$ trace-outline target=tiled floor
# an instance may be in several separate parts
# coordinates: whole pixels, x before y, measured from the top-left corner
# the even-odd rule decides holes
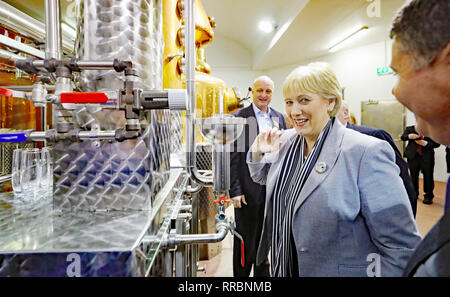
[[[443,214],[443,209],[445,201],[445,196],[446,184],[443,182],[435,182],[435,184],[433,204],[429,205],[423,204],[423,192],[422,178],[419,181],[419,200],[417,204],[417,208],[416,221],[420,232],[422,236],[425,236]]]
[[[423,237],[439,219],[442,215],[443,209],[446,185],[442,182],[436,182],[435,187],[433,204],[429,205],[423,204],[422,181],[420,179],[420,191],[416,219],[419,231]],[[218,255],[207,261],[200,261],[199,265],[205,268],[205,271],[199,272],[198,277],[233,277],[232,260],[232,238],[229,233],[222,243],[222,252]],[[233,216],[233,207],[228,207],[226,211],[227,216]]]

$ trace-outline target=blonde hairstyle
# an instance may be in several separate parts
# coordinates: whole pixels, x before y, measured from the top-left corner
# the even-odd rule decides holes
[[[336,99],[334,109],[328,112],[331,117],[335,116],[339,112],[342,101],[342,89],[340,86],[335,74],[330,67],[328,63],[322,62],[314,62],[305,66],[301,66],[295,69],[288,75],[283,84],[283,95],[285,98],[293,94],[299,94],[307,92],[320,95],[327,99]]]

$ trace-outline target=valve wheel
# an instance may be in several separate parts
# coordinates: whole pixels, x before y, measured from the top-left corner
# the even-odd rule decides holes
[[[224,196],[220,196],[217,200],[214,200],[214,203],[218,204],[223,205],[226,203],[230,203],[231,201],[232,200],[228,199]]]

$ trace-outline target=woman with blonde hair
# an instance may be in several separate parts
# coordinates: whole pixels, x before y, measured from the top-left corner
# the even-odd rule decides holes
[[[392,148],[385,142],[345,128],[335,117],[340,108],[342,100],[341,88],[334,73],[326,63],[317,62],[295,68],[282,85],[286,111],[295,128],[281,132],[274,128],[260,133],[255,140],[247,156],[250,173],[255,182],[266,185],[265,219],[257,259],[262,261],[270,248],[272,276],[286,277],[299,276],[400,276],[412,252],[421,239],[416,226],[406,192],[399,176]]]

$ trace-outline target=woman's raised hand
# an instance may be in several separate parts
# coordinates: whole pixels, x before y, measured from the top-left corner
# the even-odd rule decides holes
[[[255,140],[250,149],[251,153],[258,155],[262,155],[266,153],[273,152],[279,150],[282,144],[279,140],[282,134],[282,132],[275,127],[274,128],[265,130],[258,135]]]

